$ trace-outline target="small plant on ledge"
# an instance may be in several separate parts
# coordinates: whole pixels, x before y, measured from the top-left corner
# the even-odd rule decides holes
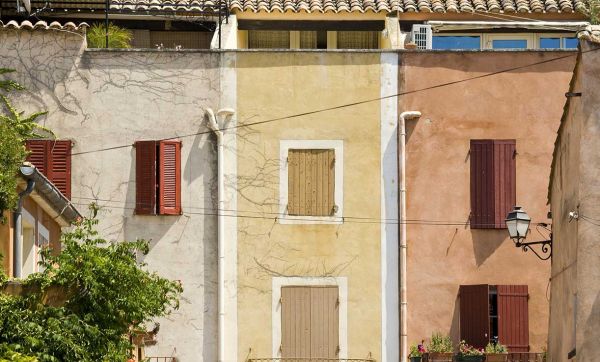
[[[438,332],[432,333],[432,335],[429,343],[427,347],[430,362],[451,362],[453,353],[453,346],[451,338],[447,335],[444,335]]]
[[[508,359],[508,351],[507,347],[497,342],[493,343],[490,343],[485,347],[486,359],[487,362],[506,362]]]
[[[458,350],[457,361],[463,361],[482,362],[484,359],[484,354],[483,349],[479,349],[467,344],[463,339],[458,346]]]
[[[409,353],[409,356],[410,362],[421,362],[423,355],[426,351],[422,342],[421,344],[416,345],[416,344],[411,345]]]

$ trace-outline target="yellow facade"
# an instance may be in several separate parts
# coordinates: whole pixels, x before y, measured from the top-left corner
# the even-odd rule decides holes
[[[238,219],[238,359],[273,357],[274,318],[278,318],[273,301],[273,278],[290,277],[347,277],[347,358],[365,358],[369,356],[381,361],[381,239],[380,144],[380,101],[374,101],[352,107],[333,110],[238,129],[238,209],[243,216]],[[258,122],[380,97],[380,53],[358,52],[334,53],[314,52],[245,52],[237,54],[238,123]],[[343,164],[343,217],[358,217],[338,224],[286,224],[278,218],[280,191],[280,170],[280,140],[342,140],[343,144]]]

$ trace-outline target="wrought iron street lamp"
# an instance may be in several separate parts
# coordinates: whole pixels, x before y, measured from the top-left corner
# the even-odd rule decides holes
[[[547,260],[551,257],[552,251],[552,234],[551,232],[549,240],[530,242],[522,242],[526,237],[529,230],[531,219],[527,213],[519,206],[515,206],[513,210],[507,214],[506,223],[510,238],[514,241],[516,247],[521,247],[525,253],[529,250],[533,251],[536,256],[542,260]],[[541,247],[539,252],[532,247],[536,245],[540,245]],[[541,226],[545,226],[542,223]]]

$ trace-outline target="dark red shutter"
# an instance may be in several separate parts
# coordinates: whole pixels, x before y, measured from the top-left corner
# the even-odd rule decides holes
[[[505,219],[509,211],[511,211],[516,202],[516,156],[515,140],[471,140],[470,156],[471,166],[470,186],[471,190],[471,228],[481,229],[490,228],[505,228]]]
[[[460,296],[460,339],[477,348],[484,348],[489,342],[489,286],[485,284],[483,285],[461,285],[459,290]]]
[[[181,214],[181,163],[181,141],[160,141],[159,152],[159,214],[177,215]]]
[[[72,142],[69,140],[28,140],[25,145],[30,152],[27,159],[30,162],[51,181],[64,196],[70,199],[71,195],[71,154]]]
[[[47,148],[48,140],[26,140],[26,147],[29,153],[27,157],[27,161],[31,162],[40,172],[47,176],[47,165],[48,159]]]
[[[136,159],[136,204],[135,213],[142,215],[156,215],[157,175],[156,163],[157,151],[157,141],[138,141],[135,143]]]
[[[471,219],[470,217],[471,228],[493,228],[495,220],[494,215],[494,187],[493,156],[494,146],[492,140],[471,140],[470,158],[471,164],[470,182],[471,194]]]
[[[516,203],[516,144],[515,140],[494,140],[494,180],[495,228],[506,228],[505,219],[508,213],[512,210]]]
[[[510,352],[529,352],[529,334],[528,311],[528,285],[497,285],[498,297],[498,332],[499,342],[507,346]]]

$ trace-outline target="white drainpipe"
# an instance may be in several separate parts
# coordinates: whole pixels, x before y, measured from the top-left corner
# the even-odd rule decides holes
[[[211,108],[207,108],[206,112],[208,119],[209,128],[213,131],[217,139],[217,157],[218,165],[217,170],[218,186],[218,208],[217,212],[218,224],[218,361],[223,362],[225,351],[225,332],[224,330],[225,322],[224,298],[225,294],[224,262],[224,218],[223,213],[225,208],[224,199],[224,179],[223,156],[224,147],[223,144],[223,131],[219,127],[214,113]],[[221,109],[216,113],[223,121],[225,128],[225,122],[232,117],[235,112],[231,109]]]
[[[399,260],[400,278],[399,282],[400,286],[400,350],[401,362],[407,362],[408,357],[407,320],[407,249],[406,226],[406,156],[405,152],[406,146],[406,129],[405,124],[406,120],[417,119],[421,116],[421,113],[416,111],[401,112],[399,117],[398,134],[399,191],[399,201],[400,205],[399,210],[399,253],[400,251]]]

